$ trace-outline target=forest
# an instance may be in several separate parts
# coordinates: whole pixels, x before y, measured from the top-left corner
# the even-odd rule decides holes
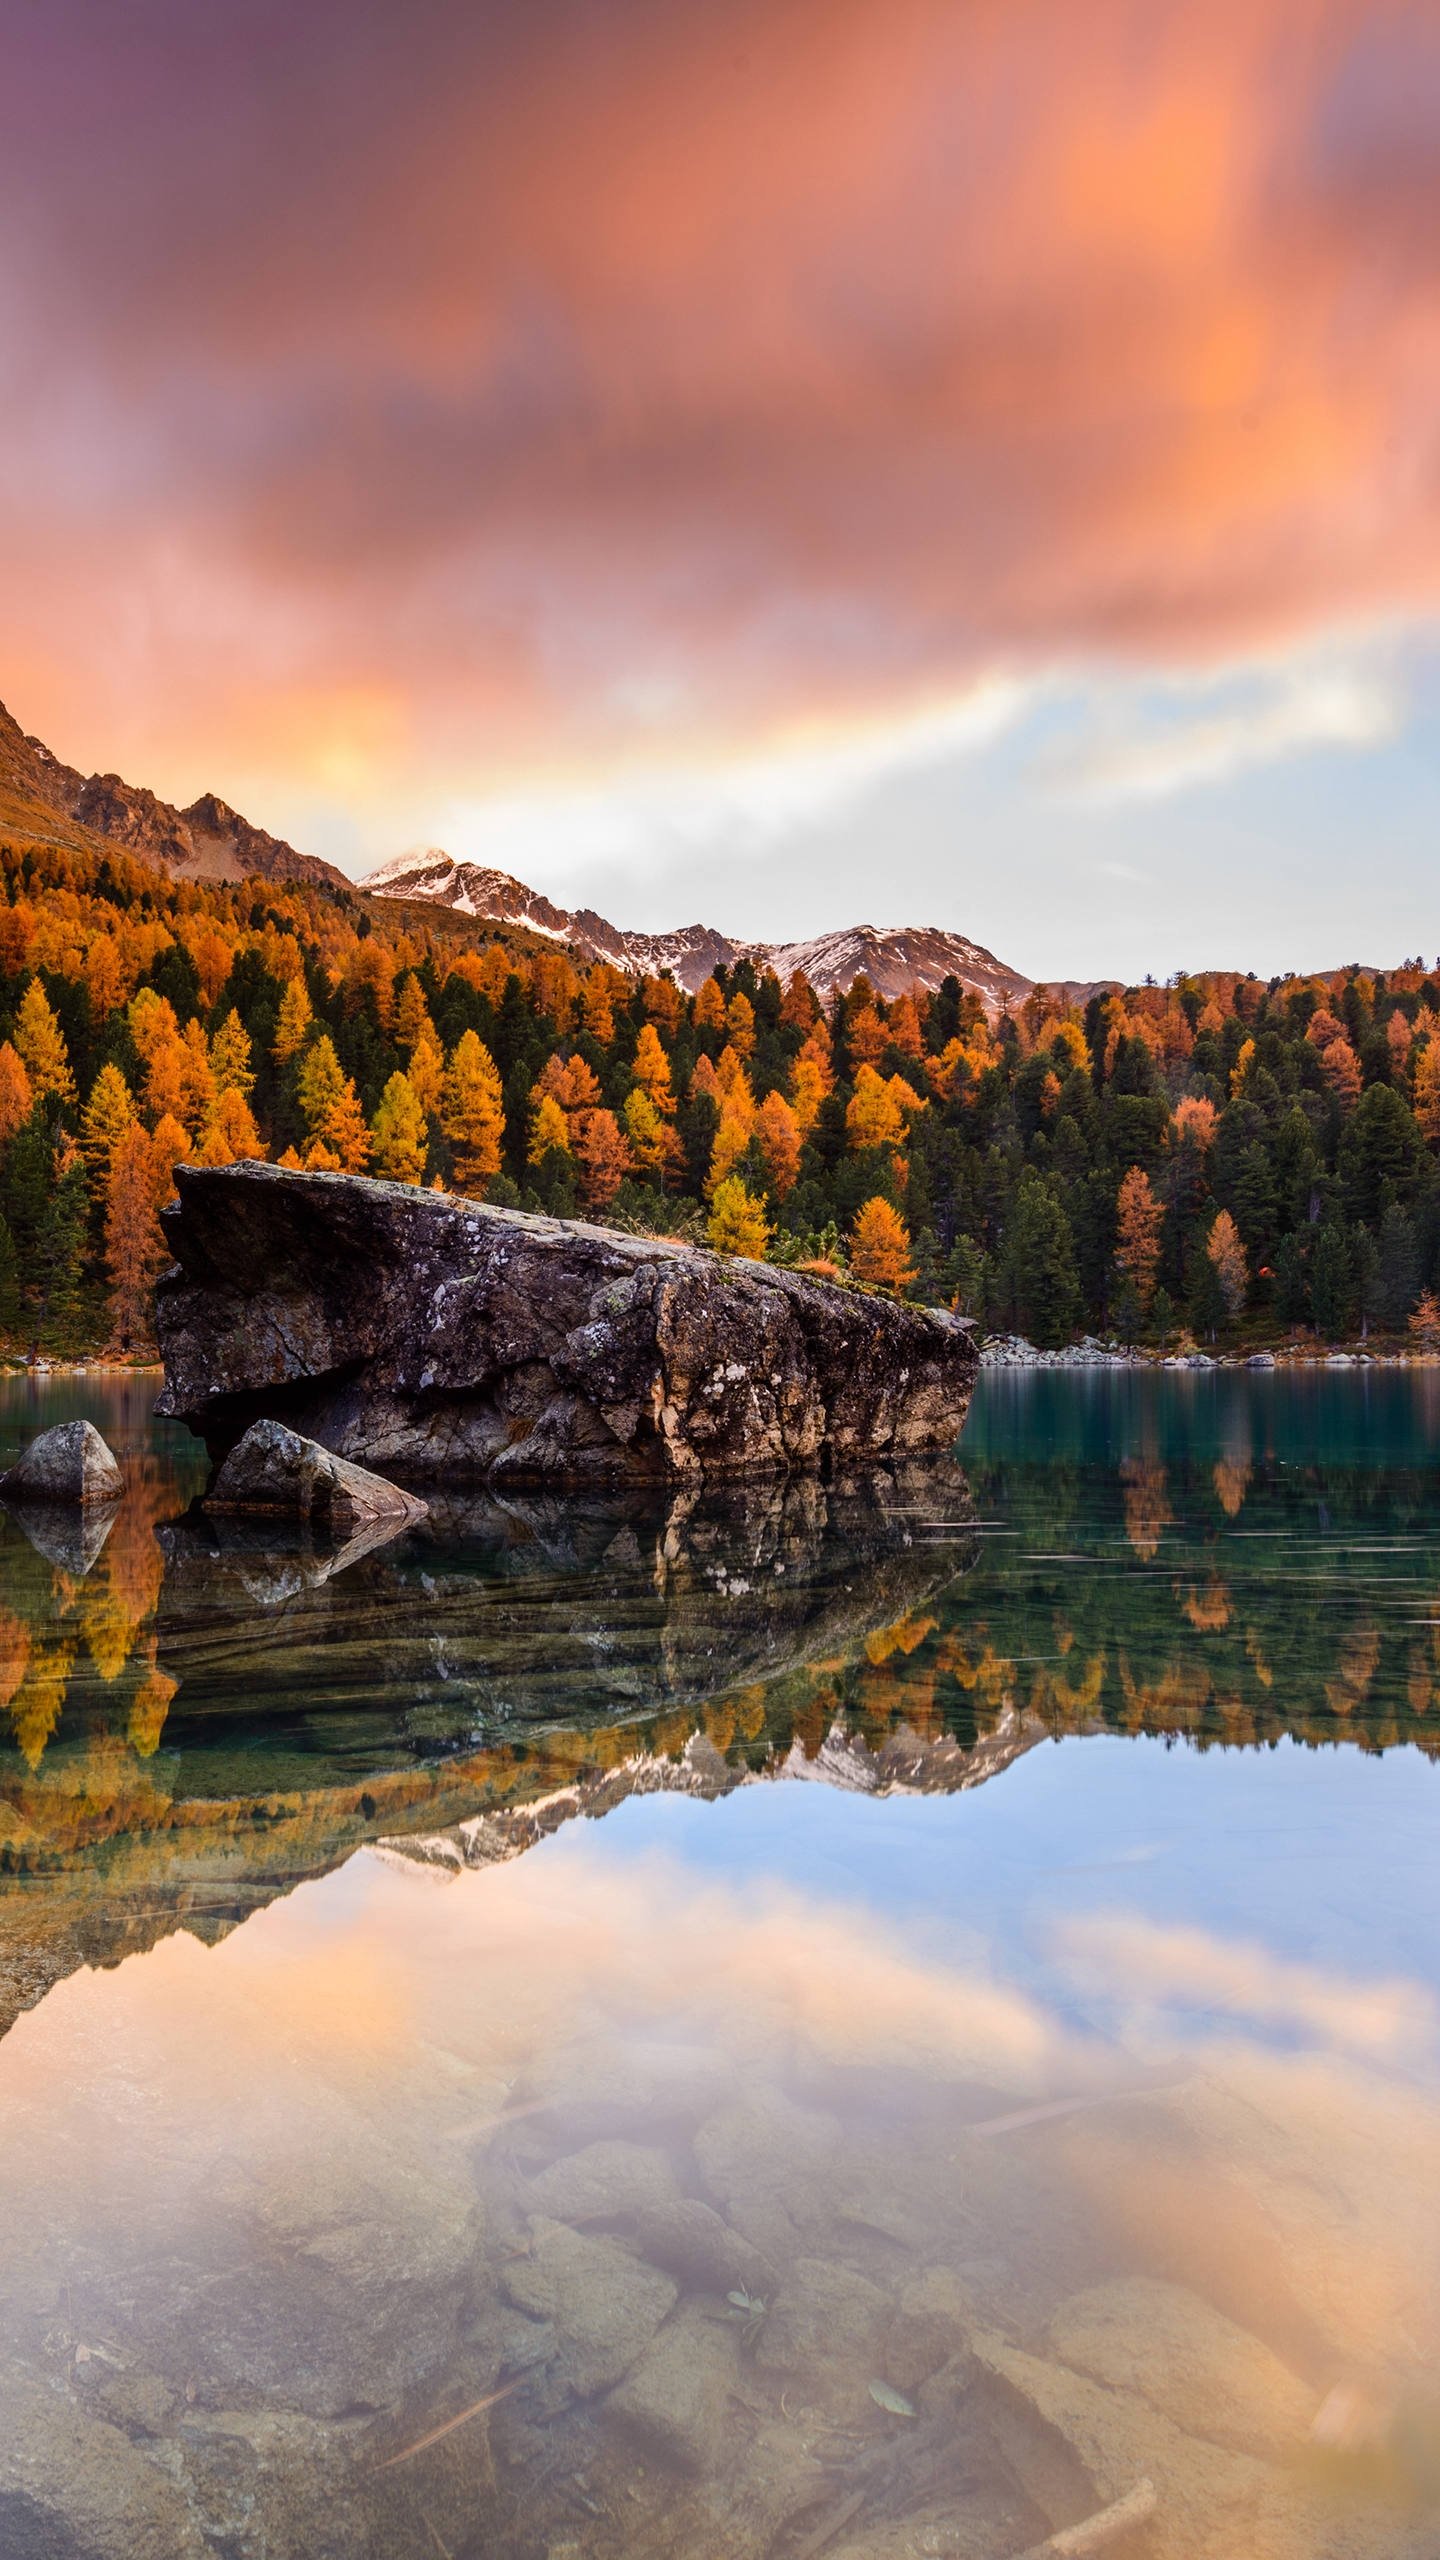
[[[0,841],[0,1341],[17,1353],[145,1352],[175,1165],[255,1158],[434,1185],[491,1203],[607,1222],[961,1308],[986,1326],[1056,1347],[1085,1330],[1143,1344],[1260,1345],[1300,1333],[1333,1342],[1368,1334],[1440,1350],[1440,977],[1422,964],[1265,981],[1217,970],[1065,1002],[1040,988],[996,1021],[956,982],[885,1003],[862,978],[826,1008],[809,985],[735,966],[688,995],[669,979],[582,968],[538,937],[311,885],[179,883],[117,851]]]

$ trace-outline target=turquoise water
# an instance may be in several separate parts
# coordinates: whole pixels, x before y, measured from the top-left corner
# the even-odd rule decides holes
[[[453,1506],[397,1546],[341,1557],[216,1535],[187,1509],[204,1476],[189,1440],[148,1421],[148,1380],[12,1385],[0,1407],[0,1456],[45,1421],[88,1410],[121,1454],[127,1499],[93,1554],[48,1522],[1,1530],[0,2155],[12,2235],[0,2276],[0,2549],[22,2555],[684,2555],[1011,2560],[1074,2528],[1130,2560],[1420,2560],[1440,2532],[1436,1864],[1440,1729],[1440,1569],[1432,1375],[1045,1374],[987,1377],[959,1458],[858,1490],[764,1490],[686,1511],[594,1502]]]

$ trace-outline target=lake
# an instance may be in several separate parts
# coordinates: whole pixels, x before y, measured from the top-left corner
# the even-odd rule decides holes
[[[120,1456],[128,1492],[112,1523],[0,1517],[0,2525],[6,2560],[850,2560],[1431,2560],[1440,2542],[1440,1938],[1440,1372],[1049,1372],[987,1374],[958,1456],[846,1488],[756,1486],[692,1503],[449,1500],[398,1544],[338,1552],[189,1512],[206,1470],[196,1443],[149,1418],[153,1379],[8,1381],[0,1389],[0,1461],[47,1423],[88,1412]]]

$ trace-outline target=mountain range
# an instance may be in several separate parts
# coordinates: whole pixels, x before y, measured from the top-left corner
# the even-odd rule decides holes
[[[800,970],[826,1003],[863,974],[880,997],[935,990],[952,974],[994,1014],[1023,998],[1033,982],[964,934],[933,926],[852,926],[800,941],[776,944],[739,939],[702,923],[660,933],[622,929],[589,908],[565,909],[506,873],[432,850],[404,855],[381,865],[358,885],[360,896],[421,905],[565,946],[582,965],[601,959],[630,974],[670,974],[692,994],[717,967],[745,959],[786,979]],[[0,828],[8,837],[97,849],[109,842],[178,878],[230,882],[259,877],[333,889],[354,899],[358,889],[340,870],[255,826],[212,792],[181,808],[113,773],[84,774],[63,762],[0,704]]]
[[[362,886],[377,897],[424,901],[479,920],[522,927],[568,947],[581,961],[603,960],[628,973],[669,974],[692,994],[717,967],[745,959],[786,979],[800,970],[825,1002],[863,973],[877,994],[888,1000],[908,991],[935,991],[951,973],[994,1013],[1024,997],[1032,982],[964,935],[935,927],[847,927],[803,941],[777,944],[740,940],[701,923],[658,934],[620,929],[591,909],[564,909],[505,872],[455,859],[439,849],[397,858],[369,873]]]

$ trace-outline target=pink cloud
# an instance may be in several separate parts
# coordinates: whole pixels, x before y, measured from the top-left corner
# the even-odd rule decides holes
[[[778,0],[588,11],[550,0],[519,10],[205,8],[158,0],[116,19],[55,0],[13,59],[0,195],[14,385],[1,430],[0,533],[10,565],[2,685],[68,754],[113,756],[180,790],[245,768],[303,780],[314,737],[369,740],[354,792],[401,791],[421,772],[454,792],[625,758],[751,747],[816,716],[901,714],[998,666],[1023,671],[1081,657],[1183,662],[1381,612],[1429,610],[1439,577],[1440,161],[1424,144],[1440,99],[1440,47],[1423,12],[1346,0],[1226,0],[1204,13],[1107,0],[1067,13],[1033,0]]]

